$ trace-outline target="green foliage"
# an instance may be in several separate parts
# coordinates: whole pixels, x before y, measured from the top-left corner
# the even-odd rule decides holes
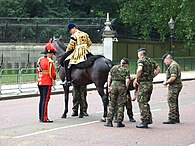
[[[23,17],[27,16],[25,12],[24,11],[22,3],[22,0],[0,0],[0,17]]]
[[[110,1],[102,0],[91,0],[92,5],[91,10],[91,16],[94,17],[105,17],[106,15],[106,13],[110,13],[110,17],[114,18],[118,18],[119,12],[119,2],[118,4],[117,0],[108,0]]]
[[[43,3],[39,0],[25,0],[23,1],[24,9],[25,11],[29,18],[30,17],[42,17],[43,15],[43,11],[44,13],[43,8]]]
[[[149,0],[151,1],[143,0],[131,0],[124,2],[121,6],[120,13],[120,17],[124,23],[128,23],[132,28],[132,30],[138,33],[145,39],[150,39],[150,34],[152,30],[157,32],[156,33],[160,35],[160,40],[164,41],[169,35],[168,36],[169,29],[168,24],[167,24],[171,17],[175,20],[176,24],[174,29],[175,39],[181,40],[185,40],[187,42],[188,46],[195,35],[195,5],[193,1],[194,0]]]
[[[106,17],[106,13],[110,13],[110,18],[117,18],[117,21],[115,22],[118,33],[122,32],[126,35],[139,37],[146,40],[150,40],[153,37],[162,41],[168,40],[170,35],[169,34],[169,28],[167,24],[171,17],[175,20],[176,24],[175,23],[174,33],[175,39],[180,40],[184,40],[186,43],[186,47],[192,47],[192,41],[195,37],[195,5],[194,0],[127,0],[108,0],[110,1],[102,0],[48,0],[0,0],[0,17],[27,17],[34,18],[38,17],[45,18],[70,18],[70,20],[73,18]],[[47,37],[54,32],[51,28],[46,28],[43,32],[34,32],[34,28],[30,28],[30,30],[21,30],[22,32],[31,33],[35,35],[39,33],[43,36]],[[61,31],[56,33],[61,34]],[[65,25],[68,22],[64,22]]]

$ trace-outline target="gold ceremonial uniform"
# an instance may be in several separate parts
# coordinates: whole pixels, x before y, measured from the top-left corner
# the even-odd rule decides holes
[[[69,64],[77,64],[86,60],[87,60],[86,54],[90,52],[89,48],[92,44],[91,40],[90,39],[88,34],[77,29],[75,33],[72,36],[71,34],[71,38],[66,50],[66,52],[71,51],[73,49],[75,50],[65,59],[67,60],[71,59],[70,60]]]

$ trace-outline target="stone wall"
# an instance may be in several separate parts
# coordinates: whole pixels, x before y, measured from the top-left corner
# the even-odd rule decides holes
[[[26,44],[8,43],[1,43],[0,46],[0,66],[4,68],[26,68],[24,67],[34,68],[38,58],[42,56],[43,55],[39,53],[44,49],[44,45],[46,44],[32,44],[30,43]],[[90,49],[93,54],[99,54],[103,55],[103,44],[93,44]]]

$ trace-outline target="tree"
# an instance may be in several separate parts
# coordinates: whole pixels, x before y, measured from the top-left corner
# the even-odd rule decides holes
[[[179,40],[184,40],[188,42],[192,42],[191,41],[195,35],[195,5],[193,1],[194,0],[158,0],[160,1],[154,0],[147,1],[145,0],[131,0],[129,1],[119,0],[122,4],[119,6],[121,7],[120,12],[120,17],[124,23],[128,23],[131,27],[133,31],[138,33],[145,39],[150,39],[150,36],[152,31],[156,31],[157,34],[159,34],[159,39],[163,41],[168,37],[169,28],[167,23],[172,16],[175,21],[176,21],[176,25],[174,30],[175,34],[175,38]]]
[[[44,13],[43,9],[43,5],[41,1],[39,0],[24,0],[23,2],[25,13],[26,11],[26,15],[29,15],[27,16],[31,18],[34,17],[43,17],[43,11]]]
[[[24,11],[22,3],[22,0],[0,0],[0,17],[26,17],[26,13]]]
[[[189,46],[191,45],[192,39],[195,39],[195,5],[194,0],[129,0],[108,0],[110,1],[102,0],[62,0],[64,1],[58,0],[0,0],[0,17],[28,17],[32,18],[36,17],[47,18],[81,18],[98,17],[102,17],[106,18],[106,13],[110,13],[110,17],[116,19],[114,26],[119,34],[125,33],[125,35],[133,36],[141,38],[147,40],[153,39],[154,38],[158,40],[163,41],[169,38],[169,28],[167,24],[171,17],[176,21],[176,25],[174,30],[175,34],[175,39],[180,40],[185,40]]]

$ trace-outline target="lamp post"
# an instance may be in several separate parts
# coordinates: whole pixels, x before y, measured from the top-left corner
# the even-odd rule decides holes
[[[170,30],[170,34],[171,44],[170,42],[171,52],[171,53],[174,58],[174,46],[173,42],[174,38],[173,31],[175,24],[175,22],[172,18],[172,16],[170,20],[168,23]]]

